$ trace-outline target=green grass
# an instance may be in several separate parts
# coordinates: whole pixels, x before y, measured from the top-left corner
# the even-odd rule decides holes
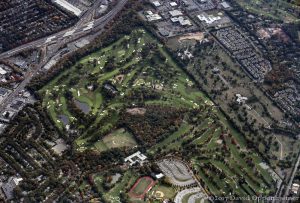
[[[221,132],[221,128],[217,128],[217,130],[216,128],[213,134],[212,139],[211,138],[208,144],[207,147],[209,149],[216,148],[214,147],[218,146],[217,141],[219,139]]]
[[[171,142],[178,139],[185,133],[189,131],[191,127],[188,123],[184,122],[183,122],[181,126],[180,126],[178,130],[171,135],[169,136],[161,142],[155,145],[149,149],[149,153],[153,153],[154,154],[158,149],[159,148],[165,148],[165,147],[169,148],[173,148],[174,146],[175,145],[170,143],[173,143]],[[178,143],[175,147],[177,147]]]
[[[115,148],[128,147],[132,148],[136,146],[137,146],[137,144],[135,138],[128,132],[124,129],[122,128],[123,129],[118,129],[109,134],[105,136],[100,140],[96,142],[89,146],[87,146],[88,140],[90,138],[77,139],[76,142],[78,149],[78,150],[83,151],[87,148],[93,149],[100,152]],[[109,124],[106,126],[102,126],[102,130],[108,129],[112,127],[112,126],[113,125]]]
[[[234,194],[244,195],[253,189],[256,193],[266,192],[265,185],[272,185],[273,182],[269,174],[258,165],[261,161],[259,157],[254,156],[252,152],[246,149],[246,142],[244,138],[231,124],[225,117],[203,93],[197,89],[187,74],[180,68],[163,47],[150,35],[144,31],[134,30],[130,36],[125,36],[109,46],[87,56],[78,61],[76,65],[66,70],[39,91],[43,99],[43,105],[59,129],[64,129],[63,125],[58,119],[58,115],[66,115],[77,129],[84,129],[82,133],[75,141],[78,151],[82,152],[89,149],[101,152],[115,148],[127,147],[132,148],[137,146],[134,136],[125,130],[117,128],[120,112],[138,100],[128,99],[132,90],[142,87],[150,89],[153,83],[163,85],[162,90],[155,90],[161,97],[157,99],[143,99],[144,104],[158,104],[187,109],[190,113],[193,108],[196,112],[195,121],[191,122],[192,118],[188,118],[186,113],[180,126],[175,132],[168,135],[159,143],[149,148],[146,152],[155,155],[169,150],[180,151],[192,144],[200,153],[194,153],[194,157],[186,157],[186,159],[195,160],[192,167],[197,170],[197,174],[203,181],[211,193],[218,195],[222,195],[232,190]],[[65,94],[69,89],[72,93],[74,99],[87,104],[91,110],[85,117],[90,119],[88,124],[78,123],[77,118],[73,119],[72,111],[68,109]],[[133,184],[137,177],[133,172],[129,171],[124,174],[121,181],[114,186],[110,191],[105,191],[104,198],[107,202],[114,202],[124,190]],[[152,53],[143,60],[137,59],[139,50],[143,49],[147,42],[159,44],[158,51],[168,60],[164,61]],[[111,99],[107,99],[102,89],[102,84],[107,81],[114,83],[120,94]],[[252,156],[257,169],[265,180],[258,180],[252,169],[241,156],[242,152],[246,153],[247,157]],[[112,55],[118,63],[113,70],[106,72],[102,69]],[[237,146],[233,145],[228,137],[221,143],[216,143],[220,138],[221,133],[230,134],[237,141]],[[166,197],[173,198],[175,193],[174,188],[168,188],[160,185],[160,189],[165,191]],[[242,187],[236,183],[242,176],[247,183],[248,187]],[[101,175],[95,177],[95,183],[101,192]],[[115,76],[124,74],[124,80],[120,83],[116,83]],[[93,91],[86,89],[91,81],[97,87]],[[216,170],[200,168],[204,163]],[[225,175],[224,179],[217,174],[218,169],[222,171]],[[83,65],[82,69],[77,68],[78,63]],[[226,161],[228,165],[220,161],[220,157]],[[93,64],[94,58],[96,62],[95,68]],[[204,172],[210,173],[208,178]],[[140,37],[140,43],[136,42]]]
[[[99,191],[102,191],[103,189],[102,185],[104,181],[104,177],[100,174],[94,174],[93,176],[93,180],[95,185]]]
[[[215,130],[215,128],[211,127],[210,128],[206,128],[208,129],[198,138],[193,141],[195,143],[199,145],[201,145],[208,141],[211,135],[213,135],[213,134]]]
[[[110,190],[103,195],[104,199],[108,202],[114,202],[114,200],[119,199],[120,194],[121,192],[125,192],[125,188],[129,187],[133,185],[137,177],[136,177],[132,171],[127,171],[123,176],[121,181],[118,183]]]
[[[213,194],[218,195],[220,194],[220,191],[214,186],[213,182],[209,179],[208,178],[204,173],[200,167],[197,167],[197,172],[200,178],[201,179],[203,180],[205,184]]]
[[[158,185],[155,185],[149,193],[150,193],[151,197],[153,196],[154,197],[157,199],[173,199],[175,197],[176,193],[175,189],[172,187],[166,185],[160,184],[156,184]],[[163,194],[163,197],[157,195],[159,194]]]

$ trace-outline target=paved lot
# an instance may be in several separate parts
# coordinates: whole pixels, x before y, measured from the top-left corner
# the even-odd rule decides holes
[[[171,184],[182,187],[192,185],[196,183],[192,176],[188,170],[188,168],[181,162],[177,160],[165,159],[159,162],[158,161],[158,165],[162,171],[169,179],[171,183]]]

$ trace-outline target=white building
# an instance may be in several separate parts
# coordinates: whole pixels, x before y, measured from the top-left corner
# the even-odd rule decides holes
[[[130,166],[135,165],[133,164],[139,163],[140,165],[144,164],[142,163],[148,158],[139,151],[135,153],[127,157],[126,157],[124,161],[127,162],[129,162]]]
[[[216,16],[204,14],[201,14],[197,16],[199,20],[206,23],[207,24],[211,24],[216,21],[220,20],[221,18],[220,16]]]
[[[153,15],[153,12],[149,10],[144,12],[148,15]]]
[[[172,16],[171,21],[175,23],[178,22],[179,22],[180,25],[185,26],[190,26],[193,24],[189,21],[191,20],[185,19],[183,18],[185,17],[180,16],[178,17],[173,17]]]
[[[162,6],[160,5],[162,4],[158,1],[155,1],[151,3],[156,7]]]
[[[160,179],[164,177],[164,174],[160,173],[156,175],[155,176],[156,179]]]
[[[237,99],[236,100],[239,104],[244,103],[249,99],[246,97],[242,97],[241,94],[236,94]]]
[[[230,7],[230,5],[225,1],[221,3],[221,6],[225,9],[229,9]]]
[[[0,68],[0,74],[2,75],[4,75],[8,72],[1,67]]]
[[[170,2],[170,6],[175,7],[177,6],[177,3],[175,2]]]
[[[299,190],[300,185],[296,183],[293,183],[292,185],[292,189],[291,189],[294,194],[297,194]]]
[[[148,19],[147,20],[151,22],[152,21],[156,21],[162,19],[162,17],[158,14],[156,14],[149,10],[150,11],[146,11],[145,13],[146,15],[144,16]]]

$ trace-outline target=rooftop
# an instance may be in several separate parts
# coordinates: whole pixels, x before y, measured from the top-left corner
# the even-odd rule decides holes
[[[4,75],[8,72],[1,67],[0,68],[0,74],[2,75]]]
[[[225,9],[231,8],[230,7],[230,5],[225,1],[221,3],[221,6]]]
[[[173,17],[179,16],[183,15],[182,11],[178,10],[171,10],[173,11],[169,11],[170,15]]]
[[[221,19],[221,18],[220,16],[216,16],[204,14],[201,14],[197,16],[200,21],[204,21],[206,24],[210,24]]]
[[[155,1],[153,2],[152,2],[154,6],[158,7],[161,6],[161,5],[159,1]]]
[[[191,25],[193,24],[189,21],[191,20],[185,19],[183,18],[185,17],[180,16],[179,17],[175,17],[171,18],[171,21],[174,22],[178,22],[183,26]]]
[[[146,16],[147,20],[151,22],[152,21],[154,21],[162,19],[162,17],[158,14],[153,14],[150,10],[149,14],[147,15]],[[150,11],[152,13],[151,15],[150,13]]]
[[[124,161],[126,162],[130,162],[130,164],[131,166],[135,164],[135,163],[139,163],[142,164],[144,160],[145,161],[147,158],[147,157],[139,151],[135,153],[127,157],[126,157]]]
[[[177,6],[177,3],[175,2],[170,2],[170,5],[173,7]]]

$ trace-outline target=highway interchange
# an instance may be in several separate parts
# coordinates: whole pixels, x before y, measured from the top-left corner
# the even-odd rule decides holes
[[[0,103],[0,116],[4,113],[6,108],[15,98],[27,85],[34,76],[36,76],[51,59],[51,58],[60,54],[61,48],[67,45],[80,40],[85,39],[90,42],[96,37],[104,31],[104,27],[120,12],[127,2],[129,0],[121,0],[108,12],[103,16],[95,20],[94,17],[102,0],[96,0],[92,7],[83,14],[78,22],[72,27],[67,29],[51,35],[23,45],[6,52],[0,54],[0,59],[4,59],[10,57],[19,53],[26,50],[40,48],[47,50],[47,48],[51,43],[51,52],[44,54],[43,58],[40,59],[40,63],[34,67],[29,70],[24,76],[24,80]],[[76,51],[78,49],[72,49],[69,53]]]

